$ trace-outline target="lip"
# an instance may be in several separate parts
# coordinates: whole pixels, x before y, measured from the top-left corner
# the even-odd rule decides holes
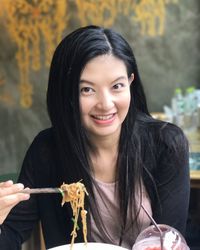
[[[102,115],[103,114],[99,115],[101,114],[95,115],[91,115],[92,118],[95,123],[101,125],[109,125],[115,120],[116,114],[117,113],[111,113],[113,114],[108,114],[104,115],[106,114]]]

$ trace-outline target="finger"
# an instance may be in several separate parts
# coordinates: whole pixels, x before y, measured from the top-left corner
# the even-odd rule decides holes
[[[13,203],[12,206],[8,206],[1,209],[0,212],[1,216],[0,217],[0,221],[4,221],[6,217],[7,217],[11,210],[16,204],[17,206],[17,203]],[[0,224],[2,224],[1,222]]]
[[[0,223],[1,226],[8,215],[12,208],[10,209],[5,210],[7,209],[3,210],[1,210]]]
[[[9,186],[13,185],[13,181],[11,180],[7,180],[9,181],[2,182],[0,183],[0,187],[9,187]]]
[[[31,197],[29,196],[31,195],[27,194],[20,193],[18,194],[9,195],[5,197],[1,197],[0,200],[0,225],[2,224],[8,215],[11,209],[19,203],[19,202],[27,200]]]
[[[24,185],[20,183],[16,183],[18,184],[14,184],[10,186],[8,186],[8,187],[4,185],[1,187],[0,188],[0,197],[2,197],[12,194],[16,193],[24,189]]]
[[[1,206],[0,211],[0,225],[3,224],[4,221],[10,212],[13,207],[17,205],[20,201],[26,200],[31,197],[29,196],[31,195],[16,194],[18,195],[11,195],[6,197],[5,199],[1,198],[0,201]]]
[[[14,207],[17,204],[22,201],[27,200],[30,198],[30,194],[17,193],[19,194],[14,194],[5,196],[0,198],[0,202],[1,206],[0,207],[0,211],[1,211],[10,207]]]

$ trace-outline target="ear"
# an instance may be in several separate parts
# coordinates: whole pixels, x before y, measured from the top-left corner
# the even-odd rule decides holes
[[[133,81],[134,79],[134,74],[132,73],[128,80],[129,82],[129,84],[130,86]]]

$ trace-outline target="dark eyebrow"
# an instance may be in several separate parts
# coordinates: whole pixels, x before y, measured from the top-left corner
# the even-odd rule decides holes
[[[124,76],[121,76],[117,78],[110,83],[113,83],[120,80],[125,80],[128,78]],[[82,83],[88,83],[89,84],[94,85],[94,83],[90,81],[83,79],[81,79],[79,83],[81,84]]]
[[[121,76],[119,77],[112,82],[113,83],[120,80],[126,80],[128,78],[124,76]]]
[[[87,83],[93,85],[94,85],[94,83],[90,81],[82,79],[78,82],[81,84],[82,83]]]

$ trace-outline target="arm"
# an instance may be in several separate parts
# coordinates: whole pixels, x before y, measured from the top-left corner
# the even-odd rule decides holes
[[[187,218],[188,214],[189,200],[190,189],[189,166],[189,153],[187,140],[184,135],[180,129],[174,126],[169,125],[161,131],[161,138],[159,148],[160,153],[158,158],[157,167],[155,175],[155,179],[158,193],[159,200],[153,204],[153,214],[154,218],[158,223],[163,224],[167,224],[177,229],[184,235],[185,231]]]
[[[0,198],[0,206],[2,209],[2,203],[6,205],[6,204],[10,204],[5,210],[4,217],[1,216],[1,223],[3,223],[1,226],[0,245],[0,249],[9,250],[16,250],[21,249],[21,244],[29,237],[33,227],[35,223],[38,219],[37,210],[37,205],[36,198],[32,196],[29,200],[25,200],[29,198],[26,194],[16,194],[17,191],[22,190],[24,186],[27,187],[34,187],[34,173],[31,162],[31,153],[32,149],[30,148],[27,153],[25,158],[23,164],[19,179],[18,181],[24,185],[13,184],[13,186],[12,182],[7,182],[2,185],[3,190],[0,194],[7,193],[8,195]],[[9,214],[7,218],[8,212]]]
[[[0,225],[2,225],[4,221],[10,212],[13,207],[17,205],[21,201],[29,199],[30,195],[24,194],[19,192],[24,189],[24,185],[20,183],[14,184],[13,183],[11,180],[8,181],[0,183]]]

